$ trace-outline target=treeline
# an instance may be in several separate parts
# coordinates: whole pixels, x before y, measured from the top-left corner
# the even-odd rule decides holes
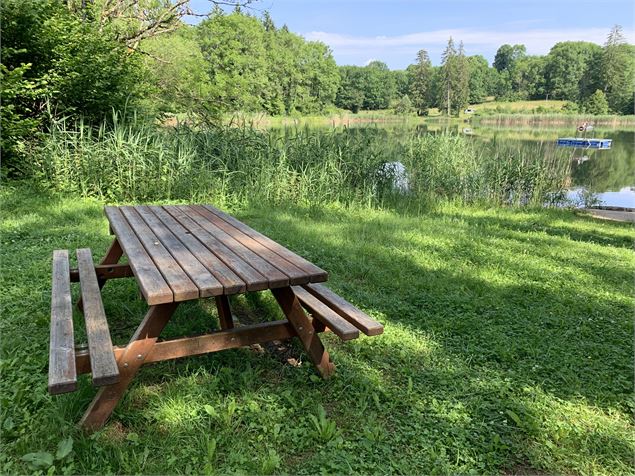
[[[404,70],[392,71],[379,60],[364,67],[336,65],[328,45],[309,41],[276,24],[266,12],[260,18],[245,12],[240,6],[249,0],[210,0],[218,4],[234,3],[237,7],[229,13],[216,6],[208,17],[196,26],[186,25],[183,18],[194,13],[187,0],[4,0],[0,3],[2,106],[2,152],[4,165],[20,154],[25,155],[26,144],[53,121],[63,118],[97,124],[115,113],[160,117],[166,113],[189,114],[204,122],[217,122],[224,112],[263,112],[273,115],[301,115],[331,112],[339,108],[354,111],[392,108],[396,112],[426,114],[433,106],[453,115],[469,104],[482,102],[490,95],[502,100],[550,98],[570,100],[570,108],[596,113],[632,113],[635,72],[634,47],[626,43],[618,26],[612,30],[604,47],[584,42],[559,42],[545,57],[527,56],[523,45],[502,45],[492,67],[483,56],[466,56],[462,43],[457,46],[450,39],[440,66],[432,66],[425,49],[419,52],[414,63]]]
[[[426,50],[419,50],[414,64],[409,65],[405,71],[389,71],[385,64],[375,61],[364,67],[354,66],[340,66],[341,83],[336,96],[336,106],[356,112],[361,109],[384,109],[393,106],[397,112],[415,111],[424,116],[430,108],[438,108],[451,114],[456,114],[468,105],[481,103],[489,96],[501,101],[540,99],[568,100],[567,108],[570,112],[632,114],[635,95],[635,47],[626,43],[620,27],[616,26],[611,30],[604,47],[588,42],[562,42],[555,45],[546,56],[528,56],[524,45],[503,45],[498,49],[492,66],[480,55],[466,56],[462,42],[457,47],[451,37],[443,54],[441,66],[432,66]]]

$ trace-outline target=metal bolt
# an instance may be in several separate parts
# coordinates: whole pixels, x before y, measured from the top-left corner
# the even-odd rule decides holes
[[[303,329],[302,325],[301,327],[300,325],[298,328],[299,331],[302,331]]]
[[[127,368],[129,365],[126,361],[123,365],[124,368]]]
[[[154,245],[158,245],[157,246],[160,244],[158,243],[160,242],[156,241],[155,240]]]
[[[138,360],[140,360],[144,357],[143,356],[142,354],[138,354],[137,357]]]
[[[233,342],[237,339],[234,337],[232,337],[231,340]]]

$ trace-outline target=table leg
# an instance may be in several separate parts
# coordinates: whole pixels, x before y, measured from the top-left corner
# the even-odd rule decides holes
[[[216,305],[219,317],[220,326],[222,330],[232,329],[234,325],[229,302],[228,296],[225,295],[215,296]]]
[[[100,388],[82,418],[80,425],[85,429],[92,431],[101,429],[122,397],[133,378],[154,346],[161,332],[170,319],[177,307],[178,303],[169,303],[150,307],[145,317],[123,352],[119,355],[117,362],[120,374],[120,379],[118,383]]]
[[[100,264],[117,264],[123,255],[123,251],[119,242],[116,237],[108,249],[101,261]],[[83,311],[83,305],[81,296],[80,296],[77,303],[77,307],[81,313]],[[100,278],[98,281],[100,291],[105,284],[106,280]]]
[[[284,287],[271,290],[275,298],[292,326],[307,352],[310,359],[322,377],[326,378],[333,374],[335,368],[317,333],[308,317],[304,311],[299,301],[290,287]]]

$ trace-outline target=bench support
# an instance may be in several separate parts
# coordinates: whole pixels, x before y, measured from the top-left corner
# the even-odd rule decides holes
[[[311,321],[305,312],[291,287],[270,289],[304,347],[318,372],[323,378],[327,378],[333,374],[335,368],[316,331]]]
[[[118,383],[100,388],[84,415],[80,423],[83,428],[93,431],[102,427],[111,414],[139,369],[154,346],[161,332],[170,319],[177,307],[178,303],[169,303],[150,307],[145,317],[123,352],[118,356],[117,361],[120,377]]]

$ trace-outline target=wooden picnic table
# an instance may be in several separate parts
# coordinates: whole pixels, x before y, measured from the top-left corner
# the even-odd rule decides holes
[[[77,249],[78,269],[70,269],[67,250],[54,251],[49,378],[49,392],[60,393],[76,390],[77,374],[91,373],[94,385],[101,386],[80,423],[87,429],[97,429],[103,426],[140,368],[144,364],[270,341],[298,337],[320,375],[327,378],[335,369],[318,335],[328,329],[345,341],[358,337],[360,330],[369,336],[383,333],[383,326],[319,283],[327,280],[327,272],[229,215],[209,205],[170,206],[107,206],[105,210],[114,240],[99,265],[94,265],[90,249]],[[109,279],[134,277],[150,309],[125,347],[113,346],[101,297],[101,289]],[[159,341],[160,333],[173,315],[179,302],[214,297],[219,316],[220,330],[209,334],[165,341]],[[286,316],[284,320],[234,327],[228,296],[234,294],[270,290]],[[81,284],[81,297],[77,304],[85,317],[88,350],[75,350],[74,345],[70,285],[73,281]],[[118,263],[125,254],[128,263]]]

